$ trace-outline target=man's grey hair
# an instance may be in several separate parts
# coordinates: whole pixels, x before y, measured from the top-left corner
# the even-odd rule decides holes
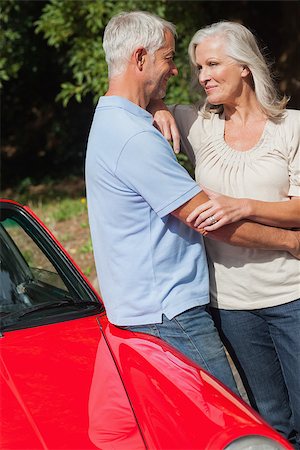
[[[253,88],[255,92],[257,99],[266,115],[272,119],[280,119],[283,115],[288,100],[286,97],[280,98],[274,84],[269,67],[258,45],[255,37],[249,29],[238,23],[226,21],[221,21],[203,28],[196,32],[191,41],[188,49],[190,60],[193,66],[197,66],[195,55],[197,45],[205,39],[209,37],[221,36],[225,43],[225,49],[226,55],[232,58],[238,63],[247,67],[251,72]],[[221,112],[223,108],[222,104],[217,107],[206,102],[204,110],[207,112]]]
[[[142,11],[135,11],[133,12],[123,12],[115,16],[110,20],[105,29],[103,41],[103,47],[105,52],[108,68],[109,78],[121,74],[126,68],[132,54],[137,47],[144,47],[151,55],[165,44],[165,32],[168,30],[176,37],[176,27],[171,23],[153,14]]]

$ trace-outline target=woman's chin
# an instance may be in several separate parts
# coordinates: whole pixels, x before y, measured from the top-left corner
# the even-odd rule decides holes
[[[208,103],[210,103],[212,105],[216,105],[216,106],[221,104],[222,103],[221,99],[218,98],[212,95],[213,96],[209,96],[208,94],[207,99]]]

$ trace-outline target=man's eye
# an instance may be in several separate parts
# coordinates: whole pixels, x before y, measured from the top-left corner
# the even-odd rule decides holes
[[[211,66],[215,66],[218,64],[215,62],[210,62],[209,65]]]

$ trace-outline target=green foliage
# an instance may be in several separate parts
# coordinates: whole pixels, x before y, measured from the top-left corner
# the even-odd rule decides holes
[[[180,153],[177,155],[177,159],[181,166],[182,165],[187,170],[192,177],[194,177],[194,167],[187,156],[188,155],[182,154],[184,153]]]
[[[57,97],[65,107],[73,96],[80,103],[88,94],[92,93],[95,102],[107,88],[107,70],[102,43],[102,38],[105,26],[111,17],[122,10],[148,9],[162,13],[164,9],[164,1],[143,2],[139,1],[105,1],[101,0],[89,1],[82,1],[70,0],[62,2],[61,0],[52,0],[45,5],[41,16],[36,23],[36,31],[43,34],[49,45],[64,53],[64,65],[70,70],[66,71],[66,79],[61,85],[61,90]]]
[[[188,44],[193,30],[198,29],[205,17],[205,10],[202,2],[189,2],[189,8],[184,1],[151,0],[103,1],[104,0],[84,1],[70,0],[66,1],[56,0],[51,0],[45,4],[41,16],[36,22],[36,33],[42,33],[49,46],[56,48],[58,54],[64,55],[62,59],[63,63],[65,78],[61,85],[61,89],[56,98],[66,106],[72,98],[80,103],[88,94],[92,94],[95,103],[101,94],[107,90],[107,68],[102,43],[102,38],[105,27],[110,18],[121,11],[142,10],[150,11],[177,24],[178,33],[177,52],[176,62],[180,76],[171,80],[168,92],[168,103],[175,103],[181,102],[186,103],[194,99],[189,88],[190,72],[187,51]]]
[[[192,23],[201,10],[201,2],[191,3],[190,7],[196,9],[198,13],[194,16],[188,13],[185,2],[172,2],[164,0],[146,1],[135,0],[119,1],[107,1],[99,0],[79,2],[75,0],[70,0],[63,2],[59,0],[50,0],[45,6],[41,15],[36,24],[36,31],[43,34],[49,45],[64,53],[65,80],[61,85],[61,89],[57,97],[65,107],[72,97],[80,103],[88,94],[92,94],[95,103],[100,94],[107,90],[107,68],[102,43],[102,38],[105,27],[110,18],[121,11],[141,10],[148,10],[169,20],[179,24],[178,28],[177,63],[180,76],[170,82],[168,98],[169,103],[182,102],[191,102],[189,87],[190,74],[187,51],[187,47],[191,34],[190,30],[198,26]]]
[[[35,21],[40,15],[45,2],[35,1],[1,0],[0,5],[0,85],[2,88],[5,82],[20,76],[20,71],[25,67],[30,68],[31,73],[36,73],[38,69],[41,60],[43,60],[43,53],[37,39],[34,37]]]
[[[1,52],[0,61],[0,87],[4,86],[2,81],[6,81],[16,76],[22,64],[21,60],[22,52],[19,45],[20,43],[21,33],[17,31],[17,27],[13,26],[10,22],[10,15],[19,11],[20,7],[17,2],[10,0],[2,0],[0,12],[0,48]]]
[[[205,25],[221,20],[235,20],[243,23],[255,32],[277,62],[275,74],[280,83],[280,89],[292,97],[288,107],[299,109],[300,90],[296,81],[299,77],[299,66],[295,65],[299,51],[299,2],[282,0],[272,3],[271,10],[267,1],[256,2],[254,9],[252,0],[235,1],[173,0],[11,0],[0,0],[0,80],[2,109],[1,161],[4,168],[1,179],[2,187],[12,186],[17,196],[15,185],[25,178],[20,194],[27,189],[27,185],[39,183],[47,176],[58,179],[70,173],[82,176],[87,136],[93,113],[93,104],[107,90],[107,69],[102,46],[102,38],[105,26],[111,17],[121,11],[138,10],[148,10],[176,24],[178,35],[175,60],[180,75],[170,80],[166,101],[170,103],[187,103],[198,100],[199,93],[190,93],[190,73],[187,51],[189,41],[195,31]],[[179,156],[179,161],[190,171],[186,161]],[[266,7],[269,20],[265,21]]]
[[[177,54],[176,60],[180,76],[170,82],[167,102],[189,102],[195,99],[189,90],[190,74],[187,53],[188,42],[195,31],[205,24],[224,19],[238,20],[255,29],[247,20],[251,15],[253,23],[261,21],[261,15],[255,12],[249,0],[243,2],[164,0],[50,0],[37,1],[1,0],[0,21],[1,19],[0,40],[1,55],[0,60],[0,83],[17,77],[22,67],[27,65],[34,72],[40,70],[40,66],[48,61],[43,61],[44,53],[38,46],[39,54],[36,54],[38,41],[33,37],[33,30],[47,42],[48,46],[55,50],[55,61],[58,71],[60,88],[55,97],[66,107],[73,97],[80,104],[90,93],[94,101],[107,89],[107,71],[102,44],[102,38],[105,26],[112,16],[124,10],[148,10],[175,23],[178,31]],[[283,15],[290,23],[293,30],[297,29],[296,19],[298,9],[297,2],[288,2],[278,1],[272,10],[272,14],[279,18]],[[284,49],[281,65],[286,65],[286,60],[297,51],[297,39],[292,37],[288,25],[285,38],[289,37],[290,52]],[[275,40],[277,35],[266,30],[267,34]],[[264,8],[264,2],[259,2],[258,7]],[[263,30],[267,28],[262,18]],[[275,22],[270,18],[270,24]]]

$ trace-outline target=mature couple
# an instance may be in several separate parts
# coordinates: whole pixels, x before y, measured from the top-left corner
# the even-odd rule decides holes
[[[157,336],[173,345],[236,392],[236,386],[217,329],[239,369],[251,403],[269,423],[293,442],[299,438],[300,424],[300,299],[299,287],[300,257],[300,232],[291,230],[300,226],[299,112],[285,109],[287,100],[277,95],[266,63],[251,32],[240,24],[222,22],[200,30],[192,38],[189,48],[189,56],[199,82],[208,97],[202,108],[176,105],[168,109],[161,100],[165,96],[168,79],[178,74],[174,61],[176,32],[174,25],[147,12],[131,12],[118,15],[111,19],[106,28],[103,42],[109,73],[109,88],[97,105],[90,133],[86,161],[86,180],[90,225],[97,271],[109,320],[115,325]],[[175,148],[179,147],[179,129],[182,147],[195,163],[196,181],[179,165],[167,139],[173,138]]]

